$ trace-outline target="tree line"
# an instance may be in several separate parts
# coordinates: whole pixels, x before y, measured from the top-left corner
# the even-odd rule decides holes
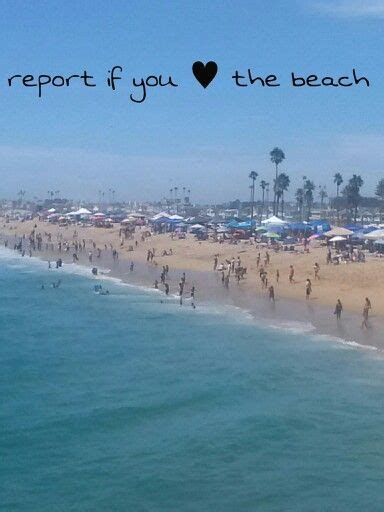
[[[349,210],[351,218],[356,222],[358,212],[358,208],[362,201],[361,190],[365,182],[360,175],[354,174],[348,180],[342,189],[344,179],[341,172],[335,172],[333,179],[336,194],[332,205],[336,207],[338,220],[340,216],[341,205]],[[286,158],[283,150],[275,146],[269,154],[271,162],[274,164],[274,173],[272,189],[273,193],[273,206],[272,210],[274,215],[284,218],[285,200],[285,194],[288,190],[290,185],[290,176],[285,172],[280,172],[279,167]],[[302,177],[303,183],[295,190],[295,197],[298,215],[301,220],[310,219],[315,201],[315,195],[316,187],[314,181],[305,176]],[[270,183],[264,180],[259,181],[262,192],[261,216],[264,215],[266,199],[269,206],[269,199]],[[251,182],[251,220],[253,220],[254,209],[255,183],[258,177],[258,172],[252,171],[249,175]],[[384,201],[384,178],[379,181],[376,187],[375,193],[380,201]],[[320,208],[323,209],[325,201],[328,196],[325,186],[319,185],[318,190],[320,202]]]

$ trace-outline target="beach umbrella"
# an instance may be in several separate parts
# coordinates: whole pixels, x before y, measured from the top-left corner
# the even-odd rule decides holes
[[[280,238],[280,235],[274,232],[267,232],[263,234],[262,235],[262,236],[268,238],[272,239],[276,239]]]
[[[337,242],[346,241],[347,239],[345,237],[337,235],[337,236],[332,237],[329,241],[330,242]]]
[[[353,235],[353,231],[350,230],[342,227],[336,227],[325,233],[325,236],[331,238],[336,236],[340,236],[344,237],[348,236]]]

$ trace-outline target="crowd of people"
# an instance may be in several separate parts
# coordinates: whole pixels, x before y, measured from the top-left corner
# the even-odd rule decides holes
[[[269,277],[267,269],[271,262],[271,255],[267,249],[263,257],[259,251],[255,260],[257,270],[260,280],[261,290],[267,292],[267,296],[270,301],[274,303],[276,299],[275,292],[275,285],[279,285],[280,275],[280,270],[277,268],[274,273],[270,272],[270,276],[274,274],[275,284],[272,283]],[[226,259],[219,263],[220,254],[215,254],[213,260],[213,271],[218,272],[221,276],[221,281],[225,288],[229,288],[232,277],[236,277],[237,283],[240,283],[239,272],[241,268],[241,278],[244,279],[247,269],[241,266],[241,260],[240,256],[231,258],[230,260]],[[361,327],[367,329],[369,326],[368,321],[369,313],[372,308],[371,300],[366,296],[362,314],[363,319]],[[311,279],[308,276],[305,281],[304,290],[306,302],[310,300],[312,295],[313,287]],[[337,299],[334,312],[337,322],[341,320],[343,306],[340,299]],[[290,285],[295,285],[297,282],[295,278],[295,267],[290,263],[288,271],[288,281]],[[316,261],[313,267],[313,277],[315,281],[320,281],[320,264]],[[326,264],[334,263],[338,256],[334,256],[330,248],[328,248],[326,259]],[[350,258],[356,258],[356,261],[362,261],[362,257],[360,253],[351,251]]]
[[[119,253],[112,243],[106,243],[101,247],[93,240],[88,240],[79,237],[77,230],[73,231],[71,239],[64,239],[62,232],[58,232],[55,241],[50,232],[38,233],[37,224],[28,236],[24,235],[14,240],[14,248],[23,256],[37,252],[46,252],[58,255],[55,264],[56,268],[60,268],[63,264],[62,255],[71,255],[73,263],[79,263],[81,257],[94,265],[97,260],[103,260],[106,255],[110,257],[115,265],[119,260]],[[267,248],[262,255],[256,245],[257,251],[254,259],[257,273],[259,277],[261,290],[272,303],[276,301],[276,292],[280,279],[280,271],[278,267],[272,270],[271,255]],[[220,261],[220,254],[216,253],[213,258],[213,270],[220,275],[222,284],[226,289],[230,288],[231,281],[235,281],[238,285],[248,277],[249,269],[242,262],[240,255]],[[337,250],[334,254],[328,246],[325,264],[330,265],[345,259],[351,261],[364,261],[364,254],[360,251],[353,249],[344,254]],[[193,283],[186,293],[186,276],[184,271],[178,283],[178,298],[180,305],[188,298],[195,309],[195,287]],[[170,294],[169,264],[164,264],[161,269],[159,277],[154,283],[154,288],[163,291],[167,298]],[[372,305],[367,297],[363,307],[362,328],[369,328],[368,320]],[[146,249],[146,263],[158,267],[156,247]],[[306,301],[311,300],[313,290],[312,277],[305,276],[304,292]],[[287,276],[289,284],[293,286],[299,283],[296,278],[295,266],[290,263]],[[316,261],[313,267],[313,279],[316,283],[321,281],[320,264]],[[341,299],[337,299],[334,312],[336,319],[340,321],[343,310]],[[170,256],[174,255],[173,248],[168,248],[159,251],[160,257]],[[120,240],[120,251],[124,246],[124,241],[128,237],[119,232]],[[151,237],[149,233],[141,233],[141,243],[145,242]],[[135,239],[134,234],[129,233],[129,240],[133,239],[135,247],[139,247],[139,240]],[[134,262],[131,261],[128,268],[131,274],[134,270]],[[93,266],[92,273],[96,276],[98,272],[97,267]],[[100,288],[98,292],[104,295],[104,291]],[[8,246],[8,239],[4,242]]]

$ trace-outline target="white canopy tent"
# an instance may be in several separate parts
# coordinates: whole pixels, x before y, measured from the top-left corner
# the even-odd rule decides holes
[[[161,218],[170,218],[170,214],[169,214],[165,212],[161,212],[157,214],[152,217],[152,220],[155,221]]]
[[[384,229],[376,229],[378,230],[371,231],[371,232],[364,235],[364,238],[368,240],[377,240],[383,238],[384,238]]]
[[[84,208],[79,208],[79,210],[70,212],[67,214],[65,215],[72,216],[79,216],[84,215],[82,216],[91,215],[91,213],[88,209]]]
[[[273,216],[269,218],[262,221],[261,223],[265,225],[283,225],[287,224],[287,222],[281,219],[276,216]]]

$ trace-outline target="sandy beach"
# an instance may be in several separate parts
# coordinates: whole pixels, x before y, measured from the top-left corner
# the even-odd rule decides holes
[[[192,234],[183,239],[172,238],[170,234],[152,235],[144,239],[143,235],[148,231],[145,227],[137,229],[133,239],[125,240],[122,247],[118,225],[110,229],[70,225],[62,227],[52,224],[33,220],[33,221],[2,223],[1,234],[9,239],[9,247],[12,247],[12,241],[29,235],[33,229],[44,236],[49,233],[55,249],[46,251],[44,241],[42,251],[35,251],[33,255],[52,261],[60,257],[67,262],[72,262],[73,250],[59,253],[57,249],[57,241],[72,243],[75,229],[79,241],[86,240],[86,248],[78,254],[80,264],[111,269],[111,275],[126,281],[152,287],[156,279],[160,282],[161,267],[168,264],[171,294],[177,294],[180,277],[184,271],[187,275],[186,292],[187,297],[191,284],[195,285],[200,299],[213,300],[258,312],[260,316],[287,321],[309,322],[317,327],[319,331],[338,336],[346,336],[367,344],[379,344],[382,338],[384,322],[384,294],[383,259],[368,256],[365,263],[326,264],[326,247],[312,246],[308,254],[298,247],[296,252],[275,252],[270,248],[253,245],[243,241],[235,245],[226,242],[221,244],[209,241],[198,242]],[[227,290],[221,282],[221,273],[213,271],[214,255],[218,255],[218,262],[240,258],[242,266],[247,268],[246,277],[238,282],[233,276]],[[259,267],[265,264],[265,253],[267,249],[270,255],[270,262],[266,266],[268,285],[273,284],[275,291],[276,302],[272,305],[268,298],[268,292],[262,286],[257,265],[257,254],[261,256]],[[363,331],[360,327],[361,317],[365,297],[369,297],[372,304],[370,319],[371,329]],[[341,300],[344,309],[342,327],[335,322],[333,312],[337,298]],[[307,278],[311,279],[313,290],[309,301],[305,300],[305,283]],[[290,264],[295,268],[294,283],[289,282]],[[320,264],[319,279],[314,278],[314,263]],[[154,249],[155,256],[152,262],[147,262],[147,252]],[[118,251],[118,262],[112,259],[112,247]],[[131,260],[135,263],[134,272],[128,271]],[[96,257],[97,247],[101,249],[99,258]],[[94,262],[88,261],[90,251]],[[278,283],[276,277],[277,269],[280,276]],[[169,255],[162,255],[165,250]]]

